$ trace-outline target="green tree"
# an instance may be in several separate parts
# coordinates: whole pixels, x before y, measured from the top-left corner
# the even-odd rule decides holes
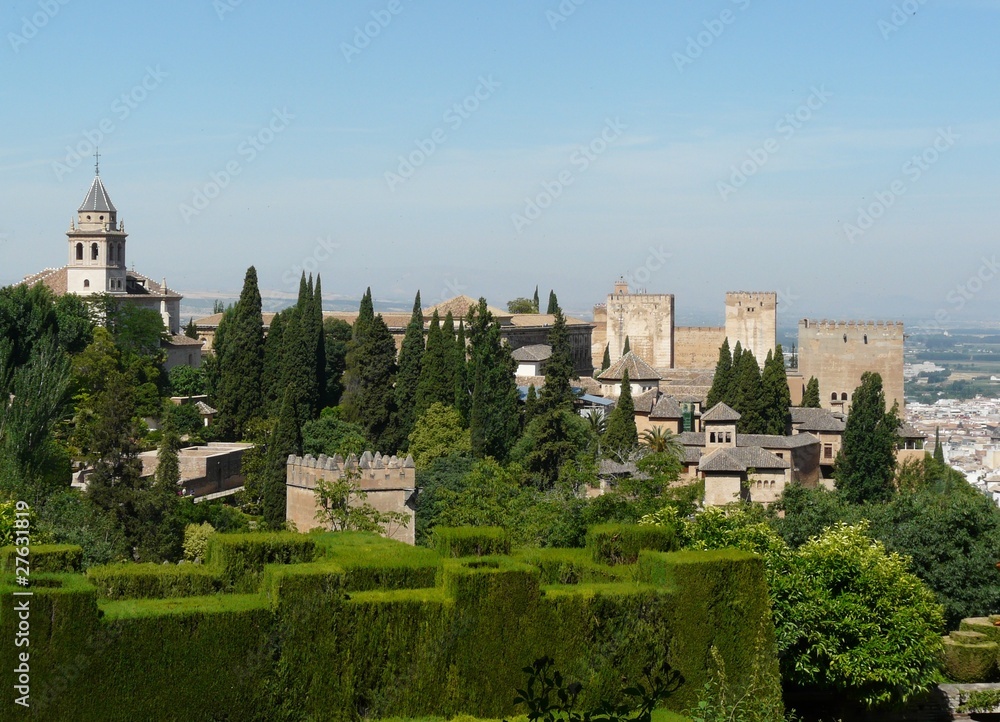
[[[605,347],[602,360],[601,371],[602,372],[610,368],[611,363],[610,354],[610,349],[609,344],[606,344]]]
[[[507,302],[507,308],[509,313],[514,314],[531,314],[537,312],[532,300],[527,298],[520,297]]]
[[[940,439],[940,431],[939,427],[935,427],[935,442],[933,456],[934,461],[940,464],[944,464],[945,462],[942,445]]]
[[[294,310],[287,310],[273,314],[266,336],[264,346],[262,373],[262,394],[264,398],[267,415],[277,414],[283,391],[282,378],[284,370],[284,335],[286,320]]]
[[[621,383],[621,391],[617,402],[607,421],[606,431],[602,440],[603,453],[609,458],[621,461],[627,460],[638,445],[638,435],[634,417],[635,412],[628,372],[624,371]]]
[[[456,332],[453,314],[449,310],[446,314],[441,327],[442,340],[444,348],[445,358],[444,372],[446,389],[442,388],[442,393],[446,398],[441,402],[447,405],[455,405],[455,394],[460,375],[464,375],[465,357],[464,331],[462,334],[463,338],[460,343]]]
[[[170,369],[168,373],[169,393],[174,396],[191,396],[202,395],[206,393],[206,382],[204,370],[185,365],[179,365]]]
[[[345,420],[360,424],[365,430],[366,437],[372,449],[388,453],[394,451],[391,445],[396,437],[391,424],[394,412],[393,395],[393,384],[396,371],[396,351],[395,342],[380,314],[369,323],[365,332],[355,344],[348,358],[348,375],[353,379],[347,386],[343,403]]]
[[[421,365],[424,352],[424,323],[419,290],[415,297],[411,317],[404,336],[399,357],[399,365],[394,392],[394,398],[397,417],[395,426],[400,437],[394,442],[397,449],[405,451],[409,443],[409,437],[417,418],[416,407],[418,388],[421,377]],[[449,396],[453,387],[449,386]]]
[[[533,313],[539,313],[540,306],[540,302],[538,290],[538,286],[536,285],[532,299]]]
[[[332,457],[337,454],[346,457],[351,454],[362,455],[367,445],[364,430],[360,425],[344,421],[341,417],[341,409],[336,407],[325,408],[319,418],[305,423],[302,428],[303,446],[304,453],[317,457],[322,454]]]
[[[590,430],[587,422],[569,408],[558,406],[540,413],[527,425],[521,438],[511,453],[511,458],[522,465],[532,476],[539,489],[551,489],[557,481],[561,467],[567,462],[573,461],[577,455],[586,450],[590,439]]]
[[[115,340],[115,344],[125,356],[133,355],[147,358],[160,362],[162,358],[161,351],[162,341],[168,336],[162,317],[156,310],[142,307],[122,301],[116,297],[108,296],[105,308],[105,324]]]
[[[56,320],[58,329],[57,335],[60,347],[68,353],[73,354],[80,352],[91,342],[95,323],[91,313],[91,309],[86,300],[75,294],[67,293],[54,299]]]
[[[464,320],[460,319],[455,345],[453,350],[454,356],[454,406],[461,414],[464,422],[467,426],[471,407],[471,385],[469,375],[466,338]]]
[[[219,385],[216,391],[216,403],[220,412],[217,422],[222,437],[230,439],[242,438],[251,419],[261,413],[263,398],[261,382],[263,367],[264,341],[261,311],[261,301],[255,268],[251,266],[247,270],[240,298],[234,308],[232,316],[224,316],[223,322],[227,322],[223,347],[216,349],[219,359]]]
[[[157,457],[157,466],[151,484],[137,494],[136,512],[142,523],[142,530],[137,541],[137,547],[140,558],[153,561],[172,561],[181,558],[183,525],[177,514],[179,502],[178,492],[181,476],[178,452],[180,447],[180,440],[174,428],[168,423],[163,430]]]
[[[786,372],[784,366],[783,348],[778,344],[773,355],[769,351],[761,378],[762,406],[766,434],[784,435],[791,430],[791,417],[789,408],[791,401]]]
[[[327,384],[326,375],[326,364],[325,333],[321,281],[320,274],[317,273],[312,301],[311,310],[313,321],[313,327],[312,332],[314,337],[315,351],[315,357],[314,364],[317,386],[315,403],[312,409],[312,418],[316,418],[325,405],[325,396]]]
[[[735,408],[736,400],[740,386],[739,371],[741,367],[740,362],[744,353],[741,343],[738,339],[733,349],[732,358],[731,372],[729,376],[729,384],[725,392],[723,400],[730,407]]]
[[[316,482],[315,495],[317,507],[316,518],[325,529],[336,532],[353,531],[381,533],[390,536],[400,527],[405,528],[410,520],[407,514],[400,512],[380,512],[367,502],[367,494],[360,486],[360,473],[356,468],[347,470],[335,480],[323,477]]]
[[[746,434],[759,434],[768,433],[764,413],[764,402],[760,368],[752,352],[745,349],[740,355],[738,365],[734,365],[734,379],[736,383],[732,406],[742,416],[738,422],[738,432]]]
[[[556,295],[554,290],[550,290],[548,301],[547,309],[546,313],[550,315],[555,315],[556,311],[560,309]]]
[[[470,342],[469,381],[472,389],[469,422],[473,453],[476,458],[492,457],[504,461],[517,439],[520,419],[519,399],[514,376],[516,366],[507,344],[502,340],[500,328],[487,307],[485,298],[480,298],[477,306],[470,310],[469,323]]]
[[[428,328],[426,349],[421,357],[419,378],[415,398],[415,412],[417,416],[422,415],[434,402],[449,405],[454,397],[454,379],[448,372],[450,355],[452,347],[450,339],[446,339],[442,331],[438,313],[435,309]]]
[[[721,345],[711,387],[707,396],[706,408],[709,409],[721,402],[726,402],[733,372],[733,359],[727,336]]]
[[[850,411],[842,438],[842,446],[835,463],[835,474],[836,484],[846,500],[853,503],[888,500],[892,496],[895,465],[895,453],[898,443],[898,431],[900,424],[896,405],[886,413],[881,375],[873,372],[864,372],[858,387],[852,395]]]
[[[622,352],[623,357],[626,354],[630,353],[630,341],[628,336],[626,336],[625,341]]]
[[[801,406],[807,408],[821,408],[819,384],[817,377],[810,377],[804,389]]]
[[[268,444],[262,486],[262,509],[264,521],[270,529],[280,529],[284,527],[286,516],[286,470],[288,455],[302,455],[302,440],[299,422],[299,413],[296,407],[296,395],[289,386],[284,394],[279,414]]]
[[[570,385],[570,380],[573,376],[573,363],[565,317],[557,307],[554,321],[549,333],[548,339],[552,354],[546,363],[545,372],[545,383],[539,395],[539,407],[544,412],[560,409],[571,410],[576,397]]]
[[[349,344],[352,337],[352,327],[342,319],[324,318],[324,340],[325,362],[324,379],[326,383],[324,401],[324,408],[339,405],[343,391],[343,377],[346,367],[346,358]]]
[[[192,316],[188,323],[184,328],[184,334],[187,338],[198,339],[197,326]]]
[[[456,409],[436,401],[419,417],[409,437],[409,450],[418,468],[425,468],[436,459],[447,455],[471,454],[471,438],[468,430],[464,426],[460,413]]]
[[[530,384],[527,391],[524,408],[523,420],[526,427],[539,413],[539,406],[537,393],[534,384]]]

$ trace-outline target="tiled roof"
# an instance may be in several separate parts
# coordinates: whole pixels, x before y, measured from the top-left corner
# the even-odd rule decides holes
[[[676,399],[668,395],[662,395],[653,408],[650,414],[650,419],[677,419],[682,418],[683,414],[681,408]]]
[[[703,457],[698,466],[700,471],[714,472],[745,472],[750,469],[790,469],[790,463],[759,447],[739,447],[737,448],[720,448]]]
[[[544,344],[535,344],[517,348],[512,352],[512,356],[516,361],[523,362],[530,362],[534,361],[538,362],[546,360],[550,358],[552,354],[552,350],[551,346]]]
[[[695,446],[683,446],[683,462],[686,464],[698,463],[699,462],[703,452],[703,447]]]
[[[200,339],[193,339],[181,334],[173,334],[167,343],[171,346],[196,346],[200,347],[203,345],[204,341]]]
[[[505,317],[509,317],[510,325],[518,327],[531,327],[540,326],[551,327],[555,321],[555,316],[552,314],[508,314],[500,312]],[[593,325],[591,322],[569,316],[565,316],[566,326]]]
[[[684,431],[674,436],[683,446],[696,446],[700,447],[705,445],[705,433],[703,432]]]
[[[624,355],[596,378],[602,381],[620,381],[627,370],[630,381],[637,381],[660,380],[660,375],[653,368],[634,353],[630,352]]]
[[[634,408],[636,413],[649,414],[655,406],[659,392],[655,388],[633,397]]]
[[[478,306],[478,300],[465,295],[460,295],[453,298],[446,300],[427,308],[423,311],[425,318],[430,318],[435,310],[437,310],[442,320],[450,310],[457,324],[458,319],[466,317],[470,308]],[[486,309],[496,318],[506,318],[511,315],[507,312],[502,310],[488,305]]]
[[[907,423],[904,423],[898,430],[898,436],[905,439],[918,439],[925,440],[927,437],[925,433],[917,429],[913,426]]]
[[[747,434],[737,434],[737,443],[739,447],[758,447],[768,449],[789,449],[818,444],[819,439],[811,433],[801,433],[793,435],[769,435]]]
[[[741,415],[729,406],[723,402],[719,402],[706,412],[702,414],[701,418],[703,422],[733,422],[740,419]]]
[[[182,296],[150,278],[134,271],[126,271],[126,295],[137,295],[180,299]],[[23,283],[30,286],[40,282],[44,284],[57,296],[65,295],[68,291],[67,280],[67,266],[55,269],[48,269],[24,278]],[[221,319],[221,314],[217,315]]]
[[[50,268],[38,273],[25,277],[22,283],[30,287],[40,282],[50,289],[55,296],[61,296],[67,294],[67,276],[66,267],[56,269]]]
[[[81,212],[89,211],[102,212],[115,212],[116,208],[112,203],[99,176],[96,176],[86,197],[78,211]]]
[[[841,415],[825,409],[817,408],[791,407],[790,410],[793,428],[804,431],[819,431],[842,432],[845,425]]]
[[[213,415],[219,412],[202,401],[198,401],[194,404],[200,415]]]

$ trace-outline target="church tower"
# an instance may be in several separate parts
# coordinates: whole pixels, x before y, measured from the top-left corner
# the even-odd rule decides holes
[[[95,165],[95,179],[67,233],[68,241],[67,292],[83,296],[98,293],[123,294],[127,293],[126,274],[126,234],[122,223],[118,220],[117,210],[111,201],[99,175],[99,166]]]

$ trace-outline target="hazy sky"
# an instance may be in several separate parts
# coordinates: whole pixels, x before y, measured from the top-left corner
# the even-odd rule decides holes
[[[1000,148],[1000,3],[994,0],[613,2],[595,0],[463,2],[397,0],[279,3],[256,0],[183,0],[167,3],[38,0],[3,4],[0,75],[0,283],[66,262],[65,229],[93,179],[92,141],[100,140],[102,177],[129,233],[129,263],[185,292],[238,292],[246,266],[256,264],[263,288],[293,293],[301,267],[322,272],[325,291],[356,299],[369,284],[377,299],[408,302],[419,287],[427,302],[463,292],[498,304],[554,286],[564,307],[581,314],[603,299],[620,273],[652,292],[675,293],[679,316],[720,321],[725,290],[778,290],[783,323],[802,316],[881,318],[932,316],[958,322],[992,317],[1000,295],[996,274]]]

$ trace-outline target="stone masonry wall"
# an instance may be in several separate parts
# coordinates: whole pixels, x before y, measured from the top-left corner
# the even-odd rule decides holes
[[[674,367],[680,369],[714,369],[718,359],[719,350],[726,336],[726,330],[722,327],[675,327],[674,332]]]
[[[777,305],[777,294],[773,292],[739,292],[727,292],[725,300],[725,332],[732,350],[738,340],[744,350],[750,349],[754,354],[759,364],[762,368],[769,350],[773,351],[776,345]]]

